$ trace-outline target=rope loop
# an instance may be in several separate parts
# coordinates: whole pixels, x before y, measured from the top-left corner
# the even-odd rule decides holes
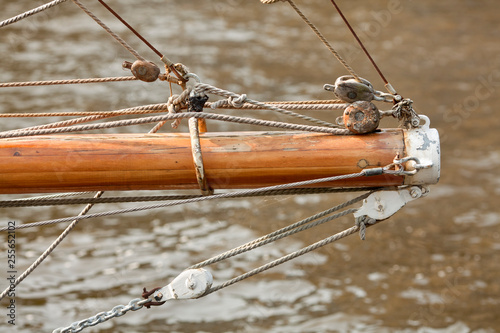
[[[178,95],[173,95],[171,96],[170,96],[167,102],[167,106],[169,114],[174,114],[179,112],[180,110],[179,104],[174,104],[174,101],[180,96]],[[175,119],[171,124],[172,128],[177,129],[181,121],[181,119]]]
[[[187,108],[189,95],[190,95],[192,88],[188,87],[190,88],[185,89],[180,95],[174,95],[170,96],[167,102],[167,107],[169,114],[174,114],[178,113],[183,109]],[[171,123],[172,128],[177,129],[181,121],[181,118],[180,118],[173,120],[175,121]]]
[[[245,103],[247,100],[247,96],[246,94],[242,94],[236,97],[234,96],[230,96],[226,99],[221,100],[214,102],[211,106],[212,110],[220,107],[227,107],[227,106],[235,108],[242,108]]]
[[[228,103],[232,106],[236,108],[241,108],[247,99],[247,98],[246,94],[242,94],[237,98],[229,97],[228,99]]]
[[[355,224],[359,229],[360,240],[365,240],[366,238],[366,231],[367,225],[371,225],[376,223],[378,221],[365,215],[364,215],[355,219]]]

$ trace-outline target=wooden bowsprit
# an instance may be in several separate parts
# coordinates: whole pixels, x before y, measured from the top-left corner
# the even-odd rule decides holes
[[[435,184],[439,178],[439,138],[436,130],[425,127],[410,130],[396,129],[382,130],[371,134],[339,136],[319,133],[279,132],[200,133],[199,137],[206,179],[212,189],[254,188],[358,172],[364,169],[385,166],[392,163],[395,158],[410,156],[426,162],[429,167],[415,175],[386,175],[357,178],[331,183],[318,184],[322,187],[354,187],[397,186],[407,184]],[[188,133],[168,134],[80,134],[27,137],[4,139],[0,140],[0,193],[34,193],[71,191],[154,190],[198,189],[190,137]],[[423,179],[419,174],[428,173]],[[413,169],[409,161],[407,168]]]

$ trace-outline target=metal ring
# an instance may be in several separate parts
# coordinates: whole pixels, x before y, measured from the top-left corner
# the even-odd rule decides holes
[[[209,187],[205,173],[200,142],[199,134],[198,119],[194,118],[190,118],[188,124],[189,122],[189,129],[191,141],[191,146],[196,175],[197,181],[201,191],[203,195],[213,195],[213,189]]]

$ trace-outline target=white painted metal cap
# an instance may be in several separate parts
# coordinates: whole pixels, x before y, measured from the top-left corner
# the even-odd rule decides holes
[[[417,170],[416,175],[410,175],[405,177],[405,184],[410,185],[416,185],[435,184],[439,181],[440,175],[440,141],[438,131],[429,127],[430,121],[428,117],[420,114],[420,119],[424,120],[424,124],[417,128],[404,131],[405,149],[406,149],[405,156],[415,157],[417,159],[408,161],[405,166],[405,170],[410,171]]]

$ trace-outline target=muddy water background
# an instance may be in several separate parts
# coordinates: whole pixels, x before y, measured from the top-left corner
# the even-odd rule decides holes
[[[500,83],[499,3],[493,0],[465,1],[338,1],[390,81],[405,96],[413,99],[419,112],[428,115],[442,137],[442,178],[428,197],[414,202],[388,221],[368,230],[366,242],[354,236],[205,298],[134,312],[86,331],[105,332],[496,332],[500,326],[500,215],[498,198],[500,194],[500,140],[498,108]],[[189,265],[322,210],[345,198],[337,195],[312,195],[301,197],[271,197],[213,202],[82,222],[50,257],[16,289],[16,326],[7,325],[5,301],[2,305],[0,325],[1,331],[45,332],[128,302],[139,295],[143,286],[162,286]],[[260,100],[331,99],[321,86],[346,73],[287,4],[264,5],[257,1],[122,1],[111,4],[170,59],[186,64],[206,82]],[[123,75],[121,61],[134,59],[69,1],[44,13],[0,30],[0,82]],[[167,101],[167,89],[164,83],[145,84],[132,82],[97,85],[4,89],[0,90],[0,113],[78,110],[107,110]],[[382,91],[382,83],[357,47],[328,1],[296,1],[356,70]],[[219,282],[350,226],[354,221],[351,217],[210,268]],[[54,226],[17,232],[17,269],[21,273],[55,238],[64,226]],[[78,214],[80,207],[58,208],[0,209],[2,226],[12,219],[20,223]],[[90,7],[146,57],[159,63],[156,57],[95,3]],[[1,1],[1,20],[31,8],[41,1]],[[39,120],[3,119],[0,127],[1,131],[37,124]],[[210,123],[211,130],[237,130],[250,128]],[[0,259],[3,275],[7,270],[6,246],[4,242]],[[95,208],[98,212],[129,205],[109,205]],[[333,122],[338,113],[316,114]],[[289,120],[283,117],[261,112],[268,119]],[[123,131],[146,132],[149,125]],[[7,286],[2,276],[0,288]]]

